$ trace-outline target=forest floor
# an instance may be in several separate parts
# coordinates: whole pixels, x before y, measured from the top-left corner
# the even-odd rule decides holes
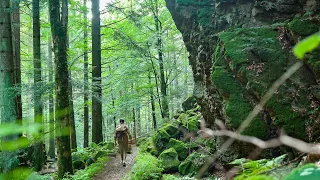
[[[133,146],[132,149],[132,154],[127,154],[126,167],[123,167],[121,163],[121,161],[120,154],[117,154],[117,157],[112,158],[105,166],[105,167],[104,171],[95,177],[94,180],[120,180],[126,177],[130,171],[132,167],[135,163],[135,157],[137,156],[138,152],[138,150],[136,146]]]

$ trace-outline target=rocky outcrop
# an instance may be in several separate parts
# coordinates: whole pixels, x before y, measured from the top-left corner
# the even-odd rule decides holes
[[[177,27],[181,32],[187,49],[190,55],[189,60],[192,67],[195,85],[194,94],[201,108],[201,112],[208,125],[213,127],[216,119],[223,120],[229,129],[235,130],[271,86],[274,81],[278,78],[293,64],[298,61],[290,52],[294,44],[306,36],[318,31],[320,26],[319,10],[320,0],[204,0],[166,0],[168,8],[172,15]],[[319,90],[319,51],[308,55],[304,61],[304,66],[284,84],[281,87],[267,104],[265,108],[244,133],[250,135],[257,136],[263,139],[268,139],[278,136],[281,128],[290,135],[305,140],[314,141],[320,134],[320,124],[317,118],[319,114],[318,109],[320,103]]]

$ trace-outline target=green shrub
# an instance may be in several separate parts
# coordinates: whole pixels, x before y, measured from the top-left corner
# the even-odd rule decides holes
[[[132,168],[130,173],[128,179],[133,180],[157,180],[161,179],[161,174],[164,169],[161,166],[161,161],[156,158],[150,154],[146,153],[142,154],[139,154],[136,158],[136,163]]]
[[[173,175],[169,174],[164,174],[162,178],[162,180],[179,180],[181,179]]]
[[[98,158],[98,160],[94,163],[89,166],[85,169],[84,170],[80,170],[76,171],[76,173],[68,178],[65,179],[82,180],[91,180],[94,176],[95,175],[102,171],[104,168],[107,161],[108,163],[109,158],[105,157],[101,157],[103,158]]]

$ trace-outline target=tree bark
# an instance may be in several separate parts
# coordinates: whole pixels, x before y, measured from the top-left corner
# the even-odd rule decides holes
[[[153,89],[151,86],[150,91],[150,99],[151,105],[152,115],[153,129],[156,130],[157,128],[157,123],[155,111],[155,103],[154,98]],[[150,72],[148,76],[149,82],[150,85],[151,83],[151,79]]]
[[[89,92],[88,85],[89,84],[88,77],[88,35],[88,25],[87,8],[86,3],[87,5],[87,0],[83,0],[83,5],[86,9],[84,11],[84,16],[83,14],[84,22],[84,147],[88,147],[89,141],[89,116],[88,99],[89,101],[88,94],[88,90]]]
[[[42,86],[41,57],[40,36],[40,4],[39,0],[34,0],[32,1],[33,23],[33,53],[34,59],[33,57],[34,71],[34,118],[35,123],[36,123],[42,126],[43,124],[43,119],[42,115],[43,111],[42,98]],[[45,161],[44,158],[44,154],[43,143],[40,136],[40,138],[35,145],[34,152],[34,167],[36,171],[40,171]],[[41,129],[40,135],[42,135],[42,131]]]
[[[19,2],[17,1],[12,1],[12,6],[14,10],[11,17],[12,32],[13,52],[14,63],[15,73],[15,78],[16,98],[16,102],[17,124],[21,125],[22,127],[22,109],[21,90],[21,62],[20,43],[20,11]],[[23,136],[20,132],[19,137]]]
[[[102,124],[102,99],[101,76],[101,35],[100,30],[101,32],[100,25],[100,0],[92,0],[92,17],[93,15],[92,22],[92,79],[93,92],[92,99],[92,141],[97,144],[103,141]]]
[[[10,15],[11,17],[10,8],[10,0],[0,0],[0,43],[1,41],[0,48],[0,88],[1,94],[0,92],[1,112],[1,123],[3,124],[8,123],[12,123],[16,122],[17,114],[16,112],[15,93],[12,93],[14,88],[15,79],[14,63],[13,54],[12,33]],[[13,168],[11,164],[10,165],[6,164],[10,161],[13,162],[17,160],[17,156],[16,152],[6,152],[4,149],[1,153],[1,157],[0,161],[4,166],[2,170],[6,172],[12,168]],[[12,135],[6,136],[1,137],[1,145],[5,148],[5,143],[9,141],[13,141],[17,139],[17,135]]]
[[[53,38],[54,51],[55,55],[55,71],[56,93],[56,115],[55,113],[56,121],[56,137],[58,160],[58,178],[62,179],[65,174],[68,173],[73,174],[70,141],[70,137],[69,133],[70,128],[69,113],[69,102],[68,93],[69,79],[68,75],[67,52],[67,35],[64,27],[62,22],[60,18],[60,0],[49,0],[49,10],[50,16],[51,30]]]
[[[162,105],[163,115],[165,119],[168,119],[169,117],[169,108],[167,96],[167,85],[164,70],[163,52],[162,35],[162,27],[161,22],[159,18],[158,0],[155,0],[154,18],[157,36],[157,45],[158,57],[158,61],[160,69],[160,88],[162,99]]]
[[[49,150],[48,154],[50,158],[54,159],[55,157],[55,152],[54,129],[54,105],[53,88],[50,88],[53,86],[50,86],[49,93],[49,133],[50,140],[49,141]],[[53,79],[53,70],[52,59],[53,61],[52,54],[52,41],[50,37],[48,40],[48,60],[49,78],[49,84],[54,84]]]

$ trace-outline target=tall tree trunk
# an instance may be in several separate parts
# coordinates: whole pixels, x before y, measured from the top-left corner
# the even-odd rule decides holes
[[[69,81],[69,88],[68,92],[69,96],[69,106],[70,114],[69,112],[70,117],[69,117],[71,129],[70,130],[71,144],[71,148],[74,150],[76,150],[77,146],[76,135],[75,123],[74,114],[73,95],[72,76],[72,74],[70,69],[70,67],[68,71]],[[68,31],[67,29],[68,25],[68,0],[62,0],[62,16],[61,21],[62,19],[62,25],[64,29],[65,33],[67,37],[67,48],[69,48],[69,44]]]
[[[156,130],[157,128],[157,123],[155,111],[155,103],[154,98],[153,89],[151,86],[150,91],[150,99],[151,105],[152,115],[153,129]],[[149,82],[150,85],[151,83],[151,77],[150,72],[148,76]]]
[[[50,86],[49,95],[49,135],[50,139],[49,142],[49,150],[48,154],[50,158],[54,159],[55,157],[55,150],[54,131],[54,105],[53,88],[50,88],[53,86]],[[52,54],[52,41],[50,37],[48,40],[48,60],[49,78],[49,84],[52,85],[54,84],[53,79],[53,70],[52,59],[53,61]]]
[[[102,126],[102,99],[101,76],[101,35],[100,30],[101,32],[100,25],[100,0],[92,0],[92,17],[93,15],[92,22],[92,82],[93,89],[92,102],[92,141],[95,143],[99,143],[103,141]]]
[[[14,62],[15,74],[15,78],[16,98],[16,106],[17,124],[22,125],[22,109],[21,90],[21,64],[20,45],[20,11],[19,2],[17,1],[12,1],[12,6],[14,10],[11,17],[13,19],[11,20],[12,30],[13,54]],[[23,136],[20,132],[19,137]]]
[[[68,74],[67,51],[67,35],[64,27],[62,22],[60,18],[60,0],[49,0],[49,6],[51,29],[53,39],[55,58],[55,71],[56,93],[56,115],[56,137],[58,160],[58,178],[61,180],[66,173],[73,173],[71,153],[70,140],[69,129],[70,131],[69,112],[69,102],[68,93],[69,79]]]
[[[158,4],[158,0],[155,0],[154,18],[157,35],[157,45],[158,57],[158,61],[160,69],[160,88],[162,99],[162,105],[163,115],[165,119],[168,119],[169,117],[169,108],[167,96],[167,84],[164,71],[163,51],[162,38],[162,27],[161,22],[159,19],[159,13]]]
[[[87,8],[87,0],[83,0],[83,5],[85,8],[83,17],[84,19],[84,147],[88,147],[89,141],[89,117],[88,98],[88,90],[89,92],[88,85],[89,84],[88,77],[88,35],[88,27]]]
[[[1,92],[0,96],[1,108],[1,124],[8,123],[12,123],[16,122],[17,114],[16,112],[15,93],[11,93],[14,87],[15,80],[14,77],[14,65],[12,39],[12,33],[10,17],[11,15],[9,10],[10,6],[10,0],[0,0],[0,43],[1,41],[0,49],[0,88]],[[5,172],[13,168],[12,166],[7,164],[9,161],[13,162],[17,160],[17,154],[14,152],[7,152],[2,149],[0,162],[5,166],[2,170]],[[11,135],[7,136],[1,137],[1,146],[6,148],[5,143],[9,141],[13,141],[17,139],[17,135]]]
[[[33,57],[34,71],[34,114],[35,122],[41,125],[42,127],[43,123],[43,119],[42,115],[43,111],[42,102],[42,80],[41,75],[42,77],[41,66],[41,57],[40,36],[40,5],[39,0],[34,0],[32,1],[33,23],[33,53],[34,59]],[[35,144],[34,157],[34,167],[36,171],[40,171],[45,161],[44,158],[44,151],[43,144],[42,140],[37,140],[37,143]],[[42,129],[40,134],[41,136],[42,131]]]

